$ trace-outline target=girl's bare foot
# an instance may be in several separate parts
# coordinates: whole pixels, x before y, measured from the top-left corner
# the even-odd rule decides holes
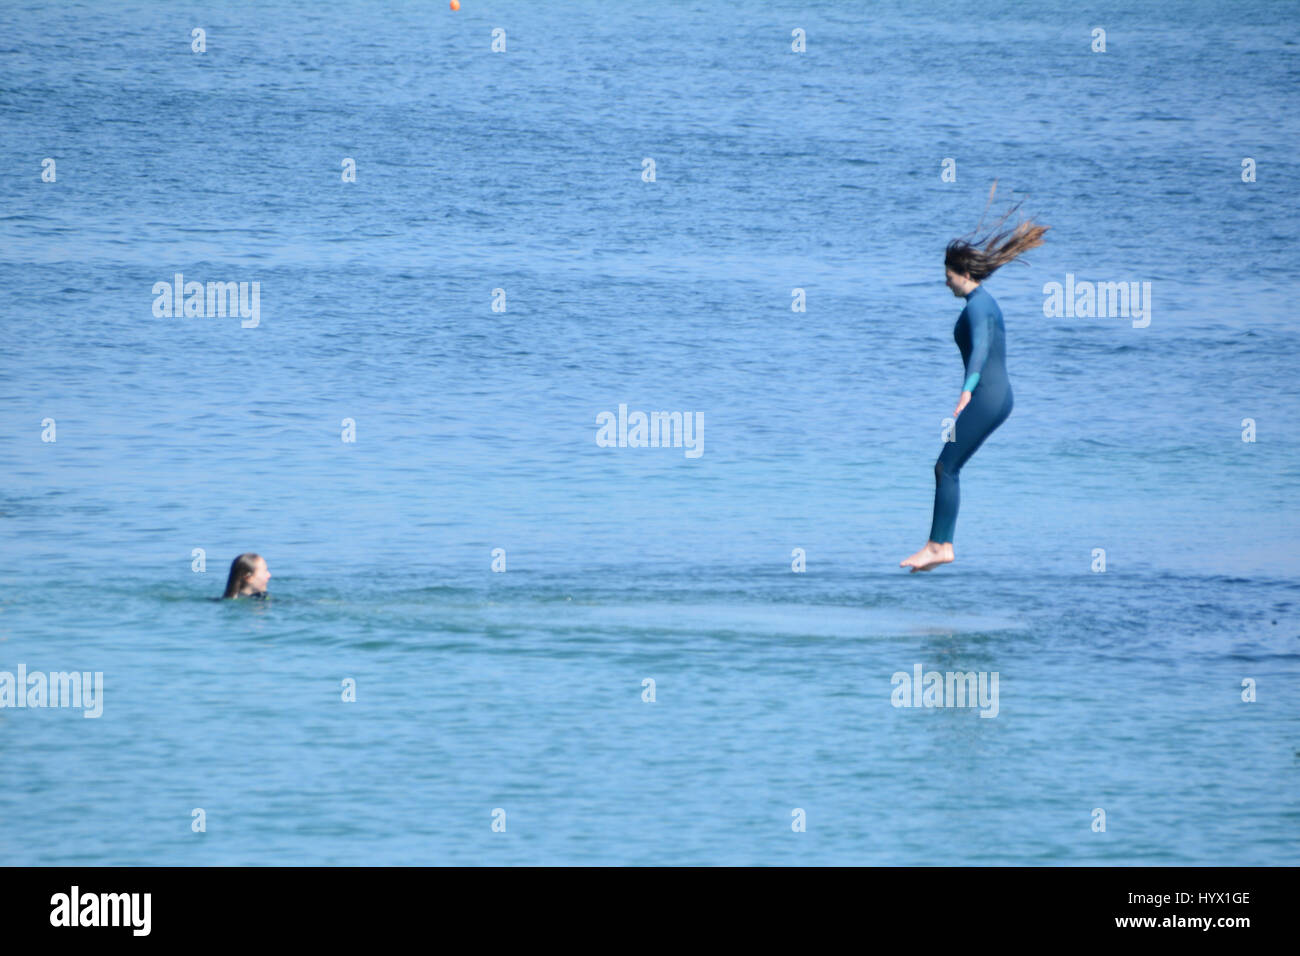
[[[900,567],[911,567],[912,574],[918,571],[927,571],[940,564],[952,562],[955,556],[952,542],[940,543],[929,541],[924,547],[913,555],[900,562]]]

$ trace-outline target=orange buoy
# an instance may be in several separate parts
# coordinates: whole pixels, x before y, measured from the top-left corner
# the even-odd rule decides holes
[[[460,7],[460,3],[459,0],[450,0],[449,6],[452,11],[458,11]]]

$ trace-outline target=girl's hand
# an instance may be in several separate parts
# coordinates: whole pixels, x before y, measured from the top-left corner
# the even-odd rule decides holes
[[[961,411],[965,408],[970,401],[972,393],[969,391],[963,391],[954,412],[954,418],[960,415]]]

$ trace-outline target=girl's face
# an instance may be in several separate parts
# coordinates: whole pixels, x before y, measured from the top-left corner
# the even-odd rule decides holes
[[[271,574],[264,558],[259,558],[256,564],[255,570],[246,578],[246,585],[256,591],[264,591],[271,576]]]
[[[972,285],[973,281],[968,274],[958,274],[946,266],[945,270],[946,276],[946,284],[955,297],[961,297],[967,293]]]

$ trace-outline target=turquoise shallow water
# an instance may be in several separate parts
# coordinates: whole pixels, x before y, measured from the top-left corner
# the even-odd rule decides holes
[[[1080,13],[1067,4],[958,5],[940,17],[905,5],[484,5],[321,8],[80,4],[0,9],[0,318],[7,332],[0,382],[0,671],[102,671],[103,716],[88,721],[76,709],[0,708],[0,861],[29,864],[834,864],[1293,864],[1300,822],[1298,684],[1294,315],[1300,240],[1295,151],[1300,16],[1282,3]],[[925,540],[941,429],[965,377],[950,333],[961,304],[943,286],[942,245],[975,225],[994,177],[1052,227],[1046,246],[987,282],[1005,317],[1016,410],[964,469],[954,566],[910,577],[895,566]],[[596,417],[619,407],[702,413],[704,450],[598,447]],[[260,319],[154,316],[152,287],[179,272],[199,281],[260,282]],[[1043,315],[1044,282],[1151,281],[1152,321]],[[998,673],[998,709],[893,707],[893,674],[923,670]],[[262,552],[274,575],[266,605],[214,603],[234,554]],[[1105,55],[1088,49],[1096,25],[1109,31]],[[189,50],[192,27],[207,29],[207,53]],[[808,53],[788,49],[794,27],[808,31]],[[1258,181],[1241,182],[1242,157],[1258,161]],[[341,158],[357,160],[357,182],[341,182]],[[940,182],[943,158],[957,159],[957,182]]]

